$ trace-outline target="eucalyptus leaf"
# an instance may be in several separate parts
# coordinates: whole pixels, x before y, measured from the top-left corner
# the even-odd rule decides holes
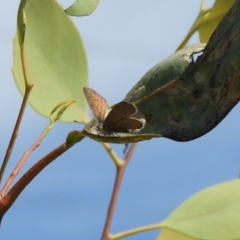
[[[193,238],[180,233],[172,230],[170,229],[164,228],[166,229],[162,229],[161,233],[157,238],[156,240],[198,240],[200,239]]]
[[[199,24],[198,33],[199,31],[200,41],[203,42],[208,42],[209,39],[219,23],[223,17],[229,10],[232,6],[235,1],[236,0],[216,0],[214,4],[208,13],[203,16]]]
[[[76,103],[67,109],[66,113],[62,116],[61,121],[72,122],[74,120],[86,123],[88,120],[86,109],[86,103],[82,91],[83,86],[87,85],[88,78],[87,63],[85,51],[82,40],[76,28],[70,19],[56,1],[52,0],[28,0],[24,8],[26,15],[26,19],[27,23],[25,37],[24,47],[26,59],[25,64],[29,79],[34,85],[33,89],[29,98],[29,103],[37,112],[45,117],[48,117],[52,109],[58,104],[69,99],[74,99]],[[18,39],[15,36],[14,43],[14,57],[13,72],[16,83],[21,93],[24,94],[24,83]]]
[[[65,10],[65,11],[68,15],[75,16],[83,16],[90,15],[97,7],[99,3],[99,0],[77,0],[75,3]]]
[[[221,22],[204,49],[204,45],[194,45],[177,52],[164,61],[158,64],[148,71],[143,77],[129,92],[124,100],[134,103],[145,116],[147,123],[145,127],[140,133],[158,133],[167,138],[178,141],[189,141],[202,136],[210,131],[222,121],[231,110],[240,100],[240,73],[239,69],[240,63],[240,17],[240,1],[236,1],[230,10]],[[196,53],[200,51],[204,52],[198,57]]]
[[[178,115],[180,116],[184,115],[189,105],[191,106],[192,102],[190,93],[183,97],[182,94],[187,90],[181,89],[182,82],[179,78],[184,71],[191,65],[194,65],[193,55],[199,52],[202,52],[205,46],[204,44],[197,44],[178,51],[149,70],[143,77],[129,92],[124,100],[127,101],[132,102],[138,107],[138,111],[144,114],[147,123],[144,129],[139,133],[158,133],[165,137],[177,140],[173,131],[180,131],[181,122],[179,122],[179,126],[175,127],[178,129],[173,129],[174,120]],[[191,87],[195,89],[195,81],[191,81],[191,85],[187,82],[188,86],[184,87],[190,90]],[[151,97],[148,96],[160,89],[164,89]],[[186,113],[185,119],[189,118],[189,113]],[[185,121],[181,124],[188,124],[189,121]]]
[[[63,101],[65,102],[60,103],[51,111],[50,116],[50,118],[49,116],[51,122],[53,123],[59,120],[63,115],[66,110],[71,104],[75,103],[75,101],[73,100],[66,100],[68,101]]]
[[[235,180],[216,185],[206,189],[198,193],[187,200],[181,205],[163,222],[161,222],[162,227],[166,228],[171,230],[196,239],[207,240],[211,240],[215,239],[220,240],[225,240],[240,239],[240,179]]]

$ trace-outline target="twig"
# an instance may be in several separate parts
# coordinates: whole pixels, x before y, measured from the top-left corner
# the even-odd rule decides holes
[[[147,226],[140,227],[133,229],[127,231],[112,235],[111,238],[113,240],[121,239],[128,236],[142,232],[158,229],[162,226],[161,225],[160,223],[156,223],[156,224],[147,225]]]
[[[33,84],[29,82],[27,73],[25,59],[24,46],[23,44],[20,48],[22,64],[23,73],[25,82],[25,90],[24,97],[22,103],[17,120],[11,137],[5,156],[0,170],[0,185],[7,165],[10,157],[16,140],[18,135],[19,128],[21,124],[22,120],[25,110],[30,93],[33,86]]]
[[[0,201],[0,220],[6,212],[12,205],[20,194],[24,189],[41,171],[49,164],[62,154],[67,150],[64,143],[52,151],[41,159],[28,170],[18,181],[9,191]]]
[[[111,157],[116,166],[120,166],[122,163],[121,161],[112,149],[108,143],[106,143],[102,142],[102,144],[107,152],[108,152],[109,156]]]
[[[52,129],[52,125],[48,126],[37,140],[23,155],[22,157],[16,166],[0,192],[0,198],[4,196],[7,190],[13,181],[15,177],[16,177],[23,166],[24,165],[31,154],[40,144],[49,131]]]
[[[131,144],[131,145],[124,159],[124,162],[126,166],[124,167],[126,167],[130,160],[136,148],[137,144],[138,143],[135,143]]]
[[[102,235],[101,240],[109,240],[111,239],[110,230],[112,220],[118,197],[121,185],[123,178],[124,173],[134,151],[137,145],[137,143],[133,143],[130,147],[128,153],[127,153],[125,158],[121,163],[120,165],[116,165],[116,176],[113,190],[111,199],[108,210],[104,228]]]

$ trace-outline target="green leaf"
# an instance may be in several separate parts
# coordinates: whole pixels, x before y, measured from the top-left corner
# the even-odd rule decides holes
[[[77,121],[86,123],[88,120],[86,113],[86,103],[83,94],[82,87],[87,85],[88,78],[86,54],[80,35],[70,19],[64,12],[62,8],[53,0],[30,0],[26,2],[25,10],[27,25],[27,30],[25,36],[24,46],[26,59],[26,68],[30,82],[34,84],[29,100],[30,105],[40,114],[48,118],[52,109],[58,104],[69,99],[73,99],[77,102],[67,110],[67,114],[64,114],[61,120],[68,122]],[[14,38],[14,59],[13,72],[16,83],[21,93],[24,94],[24,81],[21,63],[18,39]]]
[[[199,114],[197,118],[203,113],[202,109],[204,106],[199,101],[199,110],[196,106],[196,98],[188,93],[194,92],[198,84],[202,86],[202,81],[195,80],[183,81],[180,77],[185,70],[195,65],[193,59],[193,55],[202,51],[203,51],[205,45],[201,44],[197,44],[178,51],[163,61],[159,63],[149,70],[140,80],[128,93],[124,100],[135,104],[140,112],[145,116],[147,124],[141,131],[140,133],[150,134],[154,133],[158,133],[165,137],[175,140],[182,141],[190,140],[194,136],[199,135],[201,128],[195,128],[196,125],[201,123],[195,120],[190,119]],[[156,91],[163,89],[152,97],[148,97]],[[195,113],[191,110],[194,106],[196,110]],[[189,130],[186,134],[183,131]]]
[[[146,126],[142,129],[140,133],[158,133],[167,138],[177,141],[189,141],[200,137],[209,132],[221,122],[239,101],[240,97],[240,93],[239,89],[240,83],[239,71],[240,57],[239,53],[240,51],[240,23],[239,19],[240,13],[240,1],[236,1],[229,12],[218,26],[205,48],[203,44],[194,45],[180,50],[165,60],[159,63],[149,70],[129,92],[124,100],[133,103],[146,118]],[[202,51],[201,55],[198,53]]]
[[[206,189],[198,193],[187,200],[174,211],[165,221],[161,223],[162,227],[163,227],[190,237],[203,240],[211,240],[216,239],[221,240],[240,239],[240,180],[234,180],[228,182],[222,183]],[[162,240],[165,238],[157,238]]]
[[[73,100],[68,100],[66,101],[65,101],[61,103],[60,103],[51,111],[50,116],[51,117],[49,117],[52,124],[61,118],[64,113],[71,104],[75,103],[75,101]],[[55,116],[54,113],[55,113],[57,112],[57,113]]]
[[[178,47],[177,50],[184,48],[189,40],[196,31],[200,32],[199,33],[200,38],[200,42],[205,43],[207,43],[210,37],[223,17],[228,11],[231,7],[235,1],[233,0],[216,0],[212,8],[208,9],[205,9],[205,1],[207,0],[202,0],[200,11],[197,17],[189,31],[183,40]]]
[[[199,25],[198,32],[199,30],[200,41],[205,43],[208,42],[208,41],[211,36],[213,32],[216,28],[218,24],[226,13],[227,13],[232,6],[235,1],[236,0],[216,0],[213,6],[209,12],[203,16]]]
[[[83,16],[90,15],[97,7],[99,3],[99,0],[77,0],[76,2],[67,9],[65,11],[68,15],[75,16]]]
[[[187,236],[175,231],[173,231],[169,229],[164,229],[160,232],[162,233],[157,237],[157,240],[196,240],[198,239],[194,238]]]

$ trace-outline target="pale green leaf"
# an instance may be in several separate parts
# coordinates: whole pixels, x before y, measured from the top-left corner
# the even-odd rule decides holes
[[[213,6],[209,12],[203,16],[203,17],[200,24],[198,29],[200,38],[200,41],[205,43],[208,42],[209,39],[213,32],[216,28],[218,24],[226,13],[227,13],[235,1],[236,0],[216,0]]]
[[[83,16],[90,15],[97,7],[99,3],[99,0],[77,0],[76,2],[67,9],[65,11],[68,15],[75,16]]]
[[[73,120],[81,122],[87,122],[88,118],[86,114],[86,104],[82,89],[87,85],[88,78],[87,67],[87,63],[85,51],[80,35],[70,19],[64,12],[62,8],[53,0],[30,0],[26,2],[25,10],[27,25],[24,45],[26,60],[26,65],[29,81],[35,84],[31,92],[29,100],[30,105],[39,113],[44,116],[48,117],[53,108],[58,104],[69,99],[74,99],[76,103],[68,108],[66,112],[61,119],[62,121],[73,122]],[[13,72],[16,83],[21,93],[24,94],[24,80],[23,76],[18,41],[15,37],[14,44],[14,59]]]
[[[198,193],[187,200],[174,211],[161,225],[163,227],[190,237],[203,240],[211,240],[216,239],[221,240],[240,239],[240,180],[234,180],[228,182],[222,183],[206,189]]]
[[[156,240],[198,240],[195,238],[189,237],[178,232],[173,231],[169,229],[163,229],[161,232],[161,233],[157,238]]]
[[[60,103],[51,111],[50,116],[50,118],[49,116],[51,122],[53,123],[60,119],[63,115],[66,110],[71,104],[75,103],[75,101],[73,100],[68,100],[66,101],[65,101],[61,103]]]
[[[229,10],[235,1],[233,0],[216,0],[213,6],[209,9],[205,9],[205,1],[207,0],[202,0],[200,11],[197,17],[189,31],[183,40],[179,45],[177,49],[178,50],[179,50],[185,47],[190,39],[197,30],[199,33],[200,38],[200,42],[205,43],[207,43],[212,34],[223,17]]]

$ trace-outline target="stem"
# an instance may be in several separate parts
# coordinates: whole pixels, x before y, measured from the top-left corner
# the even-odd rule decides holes
[[[1,220],[3,216],[12,205],[23,190],[45,167],[62,154],[67,150],[64,143],[52,151],[41,159],[28,170],[18,181],[9,191],[0,201],[0,218]]]
[[[0,170],[0,185],[7,165],[10,157],[16,140],[18,135],[19,128],[21,124],[22,120],[30,93],[33,86],[33,84],[29,82],[28,76],[27,72],[26,67],[25,57],[24,44],[20,44],[20,51],[22,67],[24,77],[25,85],[25,90],[24,97],[22,103],[17,120],[11,137],[5,156]]]
[[[31,90],[33,86],[34,85],[28,85],[30,86],[26,89],[22,103],[17,120],[11,137],[6,153],[0,170],[0,185],[3,177],[3,175],[4,173],[10,157],[16,140],[18,135],[19,128],[21,124],[21,123],[24,113],[27,103],[28,98]]]
[[[157,224],[152,224],[150,225],[137,228],[133,229],[120,233],[112,235],[111,238],[113,240],[121,239],[128,236],[142,232],[158,229],[161,227],[160,223],[155,223]]]
[[[52,126],[48,126],[37,140],[23,155],[22,157],[16,166],[8,179],[5,184],[3,188],[0,192],[0,198],[4,196],[7,190],[13,181],[20,171],[23,166],[24,165],[31,154],[36,148],[40,146],[40,144],[49,131],[52,129]]]
[[[136,148],[137,144],[138,143],[135,143],[131,144],[131,145],[124,159],[124,162],[126,166],[124,167],[126,167],[128,163],[129,163],[132,156]]]
[[[103,145],[105,149],[108,153],[109,155],[112,159],[116,166],[120,166],[122,163],[121,161],[112,149],[108,143],[106,143],[102,142]]]
[[[112,220],[116,205],[120,189],[123,178],[124,173],[128,164],[137,145],[137,143],[133,143],[129,149],[128,153],[127,153],[125,158],[121,163],[120,165],[116,165],[116,176],[113,190],[109,206],[105,223],[104,229],[102,235],[101,240],[109,240],[111,239],[110,230]]]

